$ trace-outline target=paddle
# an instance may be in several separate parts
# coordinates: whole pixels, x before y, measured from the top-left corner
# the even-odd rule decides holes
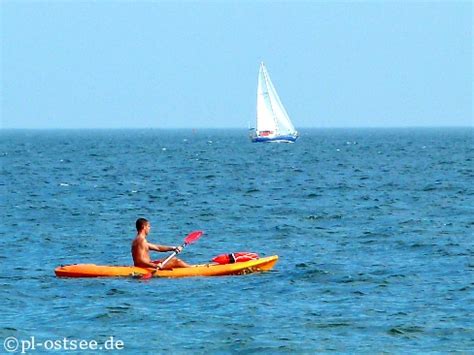
[[[184,247],[195,242],[196,241],[202,236],[203,232],[204,231],[195,231],[190,233],[189,233],[187,237],[185,239],[180,249],[174,251],[163,261],[158,264],[156,269],[149,273],[143,275],[139,278],[142,280],[150,279],[158,270],[158,269],[162,269],[167,263],[184,249]]]

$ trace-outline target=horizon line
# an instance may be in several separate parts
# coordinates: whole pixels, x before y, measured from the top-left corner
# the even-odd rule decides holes
[[[147,129],[155,130],[243,130],[247,131],[255,128],[247,128],[231,126],[232,127],[153,127],[155,126],[147,127],[127,127],[129,126],[121,127],[0,127],[0,130],[149,130]],[[474,124],[470,125],[431,125],[395,126],[330,126],[326,127],[304,126],[297,129],[297,131],[306,130],[323,129],[407,129],[414,128],[412,129],[429,128],[474,128]]]

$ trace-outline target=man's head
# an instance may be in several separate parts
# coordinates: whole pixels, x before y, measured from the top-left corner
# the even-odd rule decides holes
[[[150,228],[150,224],[148,220],[144,218],[138,218],[136,222],[136,228],[138,232],[146,231],[147,235]]]

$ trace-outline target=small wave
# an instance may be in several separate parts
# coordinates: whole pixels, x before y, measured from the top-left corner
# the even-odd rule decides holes
[[[295,267],[300,268],[306,268],[310,266],[308,263],[306,263],[302,262],[304,263],[299,263],[295,265]]]
[[[322,216],[314,215],[310,215],[306,217],[306,219],[311,220],[317,220],[324,219],[324,217]]]
[[[97,315],[93,318],[96,319],[104,319],[111,318],[111,315],[108,313],[102,313]]]
[[[125,313],[130,309],[130,305],[125,305],[123,306],[112,306],[106,307],[109,313],[114,314],[118,314]]]
[[[412,244],[411,243],[410,248],[416,249],[417,248],[421,248],[432,247],[433,245],[426,244],[417,242]]]
[[[121,290],[114,288],[111,289],[106,293],[108,296],[117,295],[125,294],[125,292]]]
[[[347,322],[333,322],[331,323],[316,323],[314,326],[317,328],[325,329],[328,328],[333,328],[348,327],[352,326],[352,324]]]
[[[255,188],[251,189],[250,189],[245,192],[247,194],[251,194],[255,193],[260,192],[260,190]]]
[[[393,335],[401,335],[408,336],[419,333],[423,333],[424,331],[425,330],[421,327],[417,326],[398,326],[391,328],[388,332],[388,334]]]

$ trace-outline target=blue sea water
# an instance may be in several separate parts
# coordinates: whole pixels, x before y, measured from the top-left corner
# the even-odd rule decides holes
[[[0,145],[1,177],[0,276],[0,354],[4,340],[11,337],[41,341],[69,338],[104,342],[112,336],[124,342],[124,349],[114,353],[242,353],[383,352],[394,353],[474,351],[473,243],[474,217],[474,129],[405,129],[305,130],[296,144],[250,144],[244,130],[114,130],[40,131],[2,130]],[[188,232],[202,228],[206,235],[183,251],[181,257],[190,263],[204,263],[221,252],[252,251],[265,255],[279,254],[280,260],[269,273],[214,278],[154,279],[145,282],[133,279],[62,279],[54,277],[54,267],[69,263],[130,264],[130,243],[135,234],[134,223],[137,217],[147,217],[152,223],[150,242],[179,245]],[[67,353],[96,353],[88,350]]]

